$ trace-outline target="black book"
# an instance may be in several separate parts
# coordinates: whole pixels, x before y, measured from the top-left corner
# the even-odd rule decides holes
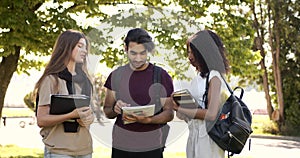
[[[78,108],[91,105],[90,104],[90,97],[85,95],[65,95],[57,94],[55,95],[51,95],[50,112],[50,114],[57,115],[61,114],[65,114],[71,112],[76,108]]]
[[[174,100],[180,107],[185,108],[193,109],[194,108],[201,108],[201,107],[196,100],[187,89],[182,89],[184,90],[180,90],[173,93],[173,98]]]
[[[90,102],[90,97],[89,97],[85,95],[64,95],[59,94],[55,95],[51,95],[50,112],[50,114],[57,115],[61,114],[65,114],[73,111],[74,109],[86,106],[89,106]],[[77,119],[71,119],[73,120],[68,120],[63,122],[64,130],[66,132],[76,133],[78,131],[79,123],[75,120]]]

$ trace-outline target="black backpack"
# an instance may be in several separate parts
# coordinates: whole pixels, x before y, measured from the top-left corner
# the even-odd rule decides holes
[[[228,157],[234,154],[239,154],[244,147],[246,142],[250,136],[252,132],[251,124],[252,122],[252,116],[250,111],[245,103],[241,100],[243,96],[244,90],[240,87],[236,87],[233,91],[230,87],[222,75],[221,75],[230,93],[230,95],[224,104],[219,114],[215,123],[212,128],[207,131],[210,137],[218,146],[224,150],[228,151]],[[209,82],[209,72],[207,76],[205,95],[204,93],[204,100],[207,107],[207,98]],[[242,90],[239,97],[234,95],[234,91],[238,89]],[[250,139],[249,142],[250,145]]]

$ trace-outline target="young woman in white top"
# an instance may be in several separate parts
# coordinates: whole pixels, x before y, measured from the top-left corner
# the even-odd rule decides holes
[[[188,123],[189,133],[186,149],[187,158],[224,158],[224,152],[209,136],[207,132],[212,125],[208,123],[216,119],[218,113],[222,106],[223,100],[221,95],[225,86],[222,79],[221,74],[224,74],[228,72],[229,68],[228,62],[225,56],[225,50],[222,42],[218,35],[209,30],[203,30],[195,34],[187,40],[187,46],[188,58],[192,66],[196,67],[197,75],[192,81],[191,84],[190,92],[200,105],[200,108],[194,109],[183,108],[179,106],[174,102],[174,109],[178,118],[184,120]],[[205,92],[206,80],[208,73],[209,75],[209,84],[207,104],[204,103],[203,96]]]

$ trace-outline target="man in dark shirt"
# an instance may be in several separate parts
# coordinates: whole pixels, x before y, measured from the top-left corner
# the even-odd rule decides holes
[[[160,71],[158,71],[160,78],[159,83],[155,83],[153,79],[156,73],[155,68],[156,66],[147,61],[148,54],[153,52],[154,46],[152,39],[146,31],[140,28],[136,28],[129,31],[124,41],[125,43],[125,50],[129,59],[129,63],[113,71],[109,76],[104,86],[107,88],[106,96],[104,106],[104,112],[109,119],[117,118],[114,126],[112,135],[113,139],[112,146],[112,158],[149,158],[163,158],[164,138],[164,128],[167,122],[171,121],[174,117],[170,97],[173,91],[173,84],[170,75],[163,69],[159,67]],[[150,105],[152,104],[156,104],[154,116],[147,117],[143,115],[128,115],[122,114],[121,108],[127,106],[139,106]],[[135,123],[124,124],[124,121],[130,121]],[[159,92],[158,98],[158,102],[156,98]]]

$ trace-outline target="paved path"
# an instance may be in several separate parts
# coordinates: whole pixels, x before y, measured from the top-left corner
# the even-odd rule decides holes
[[[233,156],[239,158],[280,158],[284,157],[293,158],[300,158],[300,138],[288,137],[273,137],[257,136],[253,135],[251,141],[251,151],[248,150],[249,146],[247,144],[241,154]],[[0,130],[0,145],[14,144],[20,146],[20,147],[37,148],[43,149],[44,146],[41,140],[39,133],[39,128],[35,125],[26,125],[25,128],[20,128],[18,125],[19,120],[15,120],[15,122],[9,122],[5,127],[1,123]],[[188,132],[183,122],[172,122],[171,127],[170,136],[167,145],[166,152],[179,152],[184,153],[185,149],[186,141],[188,136]],[[104,127],[96,123],[93,124],[92,129],[93,136],[94,140],[94,148],[99,147],[110,148],[111,136],[111,132],[112,122],[106,123]]]
[[[235,157],[243,157],[260,158],[281,158],[285,157],[290,158],[299,158],[300,156],[300,142],[299,138],[285,137],[261,136],[257,136],[253,135],[251,139],[251,147],[250,151],[248,150],[249,146],[249,144],[245,147],[241,154],[240,154]]]

